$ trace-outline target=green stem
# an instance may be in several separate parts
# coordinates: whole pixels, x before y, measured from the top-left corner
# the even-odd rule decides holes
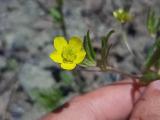
[[[64,36],[67,38],[67,34],[66,25],[63,12],[63,5],[61,5],[60,8],[60,12],[62,17],[61,28]]]
[[[63,34],[67,39],[67,31],[64,17],[63,10],[63,0],[58,0],[56,1],[58,5],[57,6],[60,13],[62,17],[62,20],[60,24]],[[36,0],[36,2],[39,6],[45,13],[49,15],[50,14],[50,10],[45,6],[44,6],[43,2],[42,4],[39,0]]]
[[[159,56],[160,51],[160,47],[158,47],[158,44],[160,44],[160,39],[158,35],[155,37],[156,41],[153,47],[152,53],[151,54],[147,59],[145,64],[145,68],[144,71],[148,71],[151,67],[157,63],[160,58],[160,54]]]
[[[128,45],[128,41],[126,33],[124,30],[124,24],[121,24],[120,30],[121,36],[122,34],[122,39],[124,42],[129,51],[132,55],[134,55],[132,50],[129,44]]]
[[[143,75],[133,75],[122,71],[112,67],[107,67],[104,69],[102,70],[98,68],[100,67],[94,67],[94,68],[93,70],[93,66],[92,69],[80,69],[83,70],[93,72],[113,72],[121,75],[124,76],[136,79],[141,79],[141,76]]]

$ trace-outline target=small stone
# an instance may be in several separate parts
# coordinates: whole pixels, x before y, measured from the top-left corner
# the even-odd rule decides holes
[[[12,49],[15,50],[22,50],[27,49],[27,43],[28,39],[26,35],[21,34],[17,34],[19,35],[15,36],[14,40],[12,44]]]
[[[10,107],[10,111],[13,118],[16,119],[20,119],[25,111],[24,108],[17,104],[12,104]]]

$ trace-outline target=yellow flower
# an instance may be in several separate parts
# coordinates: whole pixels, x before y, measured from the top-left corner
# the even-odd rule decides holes
[[[126,12],[125,10],[121,8],[113,12],[113,16],[119,21],[122,23],[128,22],[128,21],[132,20],[132,17],[127,10]]]
[[[69,41],[68,43],[67,40],[62,36],[57,36],[59,37],[55,37],[54,41],[54,45],[55,49],[50,55],[50,58],[55,62],[59,63],[62,68],[67,70],[71,70],[75,68],[77,64],[79,64],[84,60],[86,53],[83,47],[83,45],[82,41],[79,37],[73,36]]]

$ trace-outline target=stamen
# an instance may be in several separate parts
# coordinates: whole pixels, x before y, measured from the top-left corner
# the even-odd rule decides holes
[[[66,63],[73,63],[73,62],[76,58],[77,57],[73,49],[69,47],[65,47],[62,53],[63,62]]]

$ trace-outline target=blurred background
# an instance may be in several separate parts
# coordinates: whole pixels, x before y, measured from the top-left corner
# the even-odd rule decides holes
[[[77,35],[83,37],[89,29],[90,31],[93,45],[98,54],[100,50],[100,38],[105,35],[109,30],[114,29],[115,31],[114,35],[111,37],[110,41],[113,45],[110,55],[110,64],[115,67],[128,73],[135,74],[139,74],[148,51],[154,42],[147,32],[146,23],[147,12],[149,7],[157,9],[160,7],[160,1],[158,0],[150,1],[152,0],[64,0],[63,4],[59,5],[58,0],[0,0],[0,120],[37,120],[47,112],[56,108],[76,95],[82,94],[113,82],[123,79],[123,76],[113,73],[90,72],[82,69],[76,69],[72,71],[65,71],[59,68],[59,66],[50,60],[49,55],[53,50],[53,38],[57,35],[64,35],[68,38],[74,35]],[[113,17],[112,12],[119,8],[124,8],[124,7],[128,8],[135,18],[123,27],[122,30],[120,23]],[[134,54],[130,53],[123,41],[119,31],[123,31],[127,33],[128,43]],[[55,9],[58,5],[62,14],[57,13]],[[63,26],[61,21],[63,17]]]

